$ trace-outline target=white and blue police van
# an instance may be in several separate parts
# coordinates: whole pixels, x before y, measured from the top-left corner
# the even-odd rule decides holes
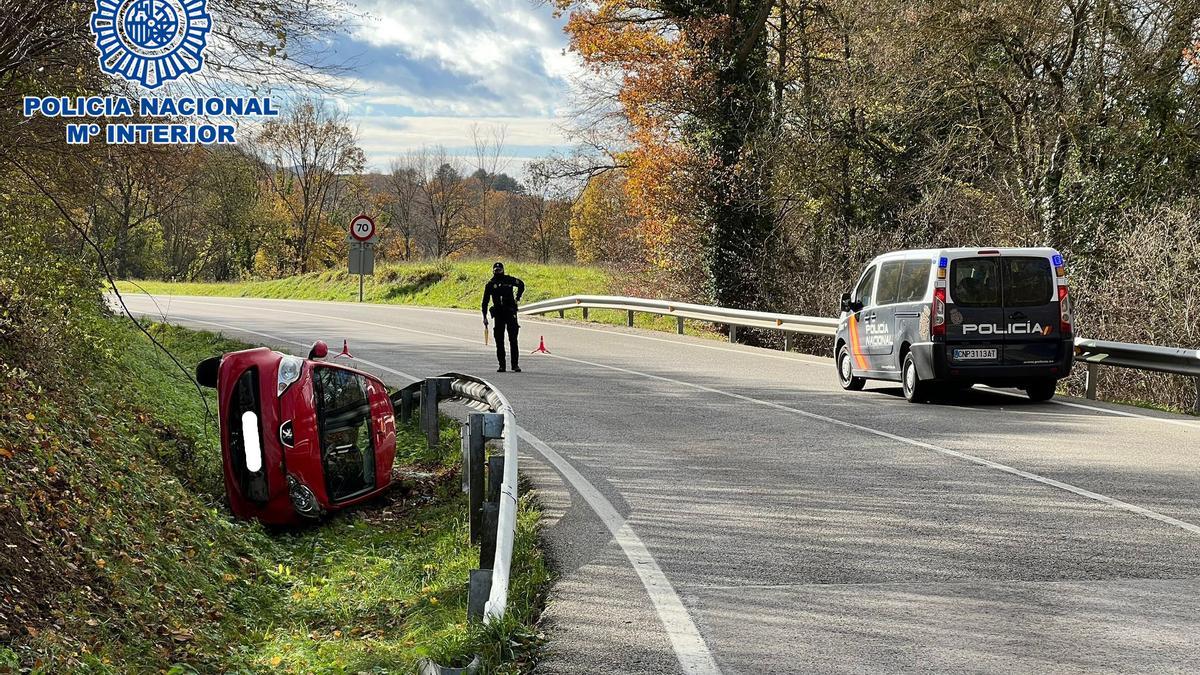
[[[905,398],[914,402],[925,401],[941,390],[970,387],[975,384],[1023,389],[1033,401],[1045,401],[1053,397],[1057,381],[1069,375],[1074,355],[1071,304],[1062,254],[1051,248],[950,248],[894,251],[875,258],[866,267],[852,291],[842,296],[840,320],[835,339],[835,361],[840,385],[847,390],[861,390],[868,379],[901,382]]]

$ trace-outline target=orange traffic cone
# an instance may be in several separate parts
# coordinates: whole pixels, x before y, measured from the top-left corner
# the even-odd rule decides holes
[[[544,341],[544,336],[540,336],[539,342],[539,346],[534,350],[530,353],[541,353],[550,354],[549,350],[546,347]]]
[[[344,356],[350,358],[355,358],[348,352],[348,340],[344,339],[342,351],[333,358]]]

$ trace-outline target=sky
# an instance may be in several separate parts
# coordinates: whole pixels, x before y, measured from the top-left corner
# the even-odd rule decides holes
[[[337,104],[344,108],[358,128],[360,144],[367,156],[369,169],[385,171],[393,158],[426,145],[444,145],[449,154],[460,155],[469,167],[474,164],[473,124],[486,134],[501,125],[505,130],[504,162],[509,174],[519,175],[528,161],[570,147],[561,126],[568,104],[570,80],[582,71],[577,55],[568,53],[562,18],[555,18],[550,7],[534,0],[351,0],[364,15],[349,32],[331,45],[337,59],[350,65],[343,82],[349,92],[338,97]]]

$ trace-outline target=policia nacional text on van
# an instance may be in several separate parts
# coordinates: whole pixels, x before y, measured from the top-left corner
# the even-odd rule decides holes
[[[835,361],[841,386],[849,390],[861,390],[867,379],[900,381],[908,401],[926,401],[938,388],[967,387],[977,383],[1025,389],[1031,400],[1042,401],[1052,398],[1057,380],[1068,376],[1073,360],[1073,336],[1070,300],[1062,255],[1050,248],[956,249],[901,250],[880,256],[869,263],[852,292],[843,295],[841,316],[835,339]]]

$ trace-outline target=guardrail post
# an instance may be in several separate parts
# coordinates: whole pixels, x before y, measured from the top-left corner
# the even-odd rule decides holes
[[[626,323],[627,327],[633,327],[634,323],[634,310],[627,310]]]
[[[439,441],[440,437],[438,410],[438,403],[440,399],[450,396],[451,390],[451,378],[428,378],[421,382],[420,389],[421,398],[420,407],[420,418],[421,428],[426,434],[428,447],[435,447]]]
[[[582,319],[586,322],[589,318],[589,308],[583,306],[582,311]]]
[[[401,398],[400,414],[401,420],[405,425],[411,423],[414,404],[414,396],[415,392],[409,388],[405,388],[400,392]]]
[[[483,504],[482,511],[482,536],[480,544],[480,569],[493,569],[495,556],[499,514],[499,503],[488,502]]]
[[[729,338],[731,343],[736,343],[737,341],[738,326],[730,324],[729,327]]]
[[[482,507],[482,538],[480,544],[480,568],[491,569],[494,563],[498,530],[501,489],[503,481],[505,460],[503,456],[497,455],[487,458],[488,473],[487,490],[487,500]]]
[[[791,352],[792,348],[792,335],[789,331],[784,331],[784,343],[783,350]]]
[[[1087,367],[1086,382],[1085,387],[1086,391],[1085,394],[1087,399],[1094,400],[1097,398],[1097,388],[1099,376],[1099,364],[1088,362]]]
[[[561,309],[559,311],[558,309],[558,314],[559,318],[565,318],[565,311]]]
[[[471,413],[464,428],[468,435],[464,437],[464,448],[466,455],[465,469],[469,506],[469,526],[470,542],[479,543],[482,521],[482,504],[484,500],[484,470],[486,437],[484,428],[485,413]]]
[[[494,455],[487,458],[488,474],[487,502],[499,503],[503,479],[505,459],[502,455]]]
[[[1200,415],[1200,377],[1195,377],[1196,389],[1196,398],[1194,408],[1194,412],[1198,415]]]
[[[469,573],[468,602],[468,621],[477,621],[483,619],[486,603],[490,594],[492,579],[492,569],[472,569]]]
[[[437,383],[432,377],[421,382],[420,424],[427,437],[427,443],[431,448],[438,443],[440,436],[438,425],[438,388]]]
[[[684,334],[684,318],[680,316],[676,317],[677,327],[677,333],[681,335]]]

